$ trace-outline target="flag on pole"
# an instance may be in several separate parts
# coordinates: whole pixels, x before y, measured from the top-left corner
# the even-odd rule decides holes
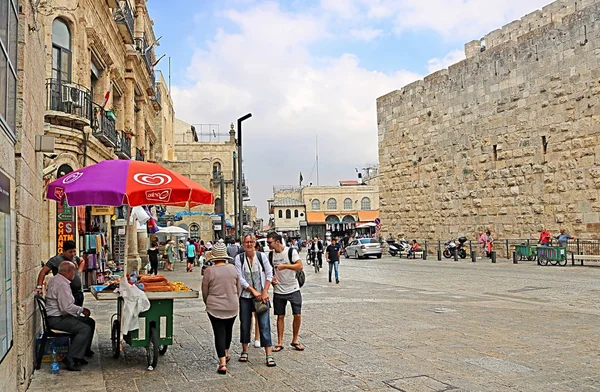
[[[110,83],[108,91],[105,93],[104,100],[102,106],[102,107],[104,110],[109,100],[111,94],[112,88],[112,83]]]
[[[301,172],[300,171],[299,180],[301,186],[303,181],[303,176]]]

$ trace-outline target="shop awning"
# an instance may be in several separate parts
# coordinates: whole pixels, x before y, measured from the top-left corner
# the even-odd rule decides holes
[[[324,212],[307,212],[307,220],[308,224],[325,224],[325,216]]]
[[[358,213],[359,221],[362,222],[372,222],[377,218],[379,217],[379,212],[380,211],[377,210],[373,211],[359,211]]]

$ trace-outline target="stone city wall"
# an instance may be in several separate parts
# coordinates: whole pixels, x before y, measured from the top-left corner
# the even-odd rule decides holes
[[[412,238],[437,239],[472,233],[479,228],[489,228],[499,237],[528,237],[536,234],[542,224],[555,234],[562,225],[579,237],[596,236],[600,227],[600,171],[598,167],[600,150],[600,1],[577,2],[577,10],[501,43],[489,45],[485,51],[473,53],[465,60],[377,99],[380,167],[380,208],[384,232],[403,232]],[[556,9],[575,2],[559,1],[543,9]]]

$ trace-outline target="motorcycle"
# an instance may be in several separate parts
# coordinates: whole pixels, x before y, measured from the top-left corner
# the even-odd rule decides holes
[[[390,256],[399,256],[403,253],[408,253],[409,248],[410,250],[410,245],[408,241],[404,239],[402,239],[397,242],[390,240],[387,241],[389,246],[388,253],[389,251]]]
[[[467,237],[459,237],[458,240],[458,244],[453,240],[448,241],[444,245],[445,248],[443,252],[444,257],[448,259],[454,257],[455,252],[461,259],[465,259],[467,255],[466,250],[465,242],[467,241]]]

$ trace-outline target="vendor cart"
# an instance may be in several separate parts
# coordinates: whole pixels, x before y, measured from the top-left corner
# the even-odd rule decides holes
[[[150,303],[150,309],[139,314],[139,329],[123,335],[124,341],[132,347],[145,347],[148,366],[148,371],[156,368],[159,355],[164,355],[169,347],[173,342],[173,299],[187,299],[199,297],[199,291],[188,291],[186,292],[150,292],[146,293]],[[105,286],[92,286],[90,291],[97,300],[117,300],[117,313],[111,317],[111,337],[113,357],[119,358],[121,350],[121,318],[124,299],[119,294],[111,291],[104,291]]]
[[[536,260],[537,254],[537,245],[533,245],[522,244],[520,245],[516,245],[515,248],[516,255],[520,257],[520,260],[526,260],[524,259],[531,261]]]
[[[553,265],[566,266],[567,262],[567,250],[565,247],[551,246],[537,246],[538,264],[544,266],[549,265],[547,264]]]

